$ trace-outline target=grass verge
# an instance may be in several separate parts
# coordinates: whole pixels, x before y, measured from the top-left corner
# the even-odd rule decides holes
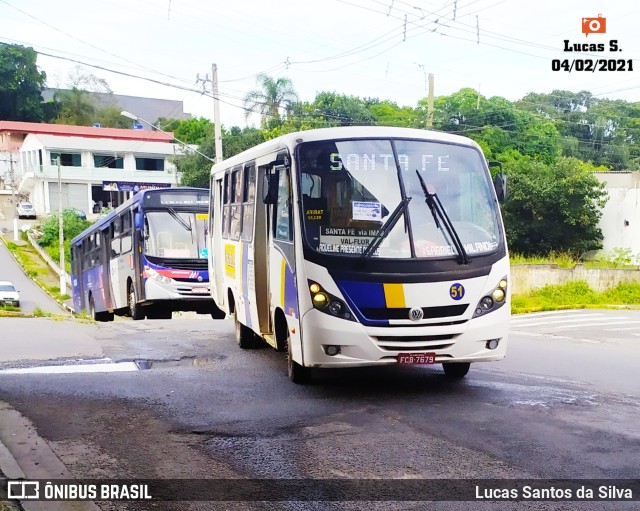
[[[525,295],[512,295],[511,309],[514,314],[530,312],[585,308],[618,308],[623,307],[640,308],[640,282],[622,283],[615,287],[602,292],[597,292],[591,289],[585,281],[574,281],[561,285],[549,285],[531,292]]]

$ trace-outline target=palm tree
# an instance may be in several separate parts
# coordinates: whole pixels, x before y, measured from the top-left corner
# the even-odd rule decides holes
[[[259,112],[263,123],[269,118],[280,118],[282,109],[286,115],[292,104],[298,101],[298,97],[293,87],[291,80],[287,78],[279,78],[275,79],[260,73],[257,78],[257,83],[261,86],[261,90],[255,90],[251,91],[245,96],[244,101],[246,112],[245,117],[247,118],[253,113]]]

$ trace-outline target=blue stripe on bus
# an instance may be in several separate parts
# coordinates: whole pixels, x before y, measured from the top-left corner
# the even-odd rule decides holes
[[[247,273],[248,261],[248,256],[249,244],[245,242],[242,246],[241,266],[242,268],[242,294],[244,303],[246,323],[246,327],[252,328],[252,323],[250,305],[248,293],[248,277]]]
[[[388,326],[388,320],[373,320],[364,317],[361,312],[361,308],[386,308],[386,301],[383,283],[374,282],[352,281],[343,280],[336,282],[347,302],[360,322],[366,325],[375,326]]]
[[[295,283],[295,276],[288,264],[285,263],[285,272],[284,281],[285,293],[284,304],[285,314],[299,319],[299,314],[297,296],[297,291]]]

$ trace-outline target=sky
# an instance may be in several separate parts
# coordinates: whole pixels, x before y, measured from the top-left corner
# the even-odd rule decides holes
[[[81,71],[105,79],[113,93],[184,101],[184,112],[213,119],[214,104],[211,93],[212,64],[217,65],[221,123],[226,127],[259,124],[259,115],[245,116],[243,97],[257,87],[257,74],[289,78],[301,100],[312,102],[318,92],[327,91],[362,97],[373,97],[413,107],[428,94],[427,76],[433,74],[435,96],[448,95],[468,86],[486,97],[501,96],[513,102],[530,92],[550,93],[554,90],[590,91],[597,97],[640,102],[640,4],[631,0],[604,1],[582,0],[404,0],[238,0],[232,1],[171,0],[0,0],[0,42],[30,46],[38,52],[37,64],[47,75],[47,87],[69,87],[69,73],[81,65]],[[552,70],[554,59],[611,59],[630,61],[634,71],[576,71]],[[565,52],[565,40],[572,44],[604,44],[605,51]],[[583,33],[583,26],[604,29],[605,33]],[[612,40],[617,41],[619,52],[608,51]],[[583,18],[596,18],[584,25]]]

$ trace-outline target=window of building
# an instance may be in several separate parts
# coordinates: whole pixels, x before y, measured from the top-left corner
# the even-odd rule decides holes
[[[153,171],[165,171],[164,163],[165,163],[163,158],[149,158],[135,157],[136,165],[136,170]]]
[[[62,166],[81,167],[81,155],[78,153],[70,153],[54,152],[50,152],[51,160],[51,165],[58,165],[58,158],[60,158],[60,165]]]
[[[97,168],[109,168],[124,169],[123,158],[118,156],[112,155],[105,155],[93,154],[94,162],[94,166]]]

